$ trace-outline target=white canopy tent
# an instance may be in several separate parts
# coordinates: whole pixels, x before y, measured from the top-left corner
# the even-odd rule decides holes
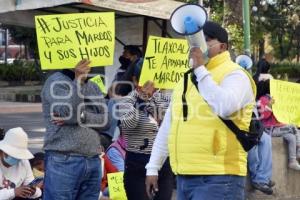
[[[0,23],[4,24],[35,28],[34,27],[34,16],[41,15],[92,12],[103,12],[112,11],[116,13],[116,21],[121,22],[116,24],[116,39],[121,45],[116,45],[116,55],[120,54],[123,48],[121,46],[134,43],[143,47],[143,51],[145,51],[149,34],[153,34],[160,35],[164,37],[168,36],[171,37],[168,31],[169,26],[167,24],[172,12],[184,3],[172,0],[138,0],[0,0]],[[107,74],[109,80],[113,75],[118,64],[117,60],[112,67],[105,69],[105,74]],[[123,31],[119,26],[123,26]],[[123,24],[125,20],[127,23]]]
[[[117,15],[126,16],[138,15],[150,17],[159,19],[168,20],[170,16],[174,9],[183,4],[183,3],[172,0],[145,0],[145,2],[130,0],[133,2],[121,0],[0,0],[0,23],[6,24],[30,27],[34,27],[34,16],[42,14],[51,14],[85,12],[114,11],[115,11]],[[140,3],[133,3],[135,2],[142,2]]]
[[[0,23],[4,24],[35,28],[34,27],[34,16],[38,15],[55,14],[89,12],[99,12],[112,11],[116,12],[116,19],[130,17],[144,17],[143,27],[141,28],[143,36],[143,49],[145,49],[148,35],[148,24],[149,20],[154,20],[154,22],[161,30],[161,36],[170,36],[167,32],[167,21],[170,17],[172,12],[179,6],[184,3],[172,0],[0,0]],[[124,43],[116,38],[118,42],[124,45]],[[159,23],[157,20],[163,21]]]

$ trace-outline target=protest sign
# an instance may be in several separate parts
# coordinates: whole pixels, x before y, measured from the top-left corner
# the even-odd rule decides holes
[[[35,22],[39,52],[42,69],[56,69],[73,68],[81,59],[87,59],[91,61],[90,66],[104,66],[113,64],[115,39],[115,18],[113,12],[107,12],[103,13],[84,13],[72,14],[50,15],[35,16]]]
[[[150,35],[148,42],[146,53],[144,60],[139,85],[142,85],[149,80],[154,82],[156,88],[167,89],[173,89],[183,76],[184,72],[186,72],[189,68],[188,56],[189,50],[188,44],[186,40],[180,39],[173,39],[151,36]]]
[[[102,79],[100,75],[97,75],[95,76],[89,80],[96,84],[99,88],[100,90],[104,95],[107,94],[107,91]]]
[[[107,174],[108,178],[108,185],[109,189],[110,199],[117,200],[127,200],[126,193],[125,194],[124,184],[123,180],[124,172],[118,172],[114,173],[109,173]]]
[[[285,124],[293,124],[299,127],[300,125],[300,103],[299,105],[300,99],[300,84],[277,80],[272,79],[271,81],[270,79],[270,90],[271,96],[274,100],[274,104],[272,106],[273,113],[278,121]]]

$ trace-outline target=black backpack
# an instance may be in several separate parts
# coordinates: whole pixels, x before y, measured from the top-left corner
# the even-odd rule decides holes
[[[224,119],[219,116],[218,116],[229,129],[233,132],[245,151],[247,152],[253,148],[251,147],[253,147],[258,144],[263,133],[264,128],[256,113],[254,111],[252,114],[252,118],[249,127],[249,131],[240,130],[233,122],[233,121],[228,119]],[[186,100],[186,94],[188,83],[188,76],[191,72],[191,79],[198,91],[198,84],[196,80],[196,78],[193,72],[193,69],[188,70],[184,75],[184,87],[182,96],[183,108],[183,118],[185,122],[187,119],[188,112],[188,108]]]

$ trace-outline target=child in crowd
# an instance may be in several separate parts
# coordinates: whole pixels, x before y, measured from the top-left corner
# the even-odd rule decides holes
[[[288,142],[289,161],[289,165],[288,163],[289,168],[296,170],[300,170],[300,166],[297,159],[300,159],[300,131],[293,125],[289,125],[281,123],[277,120],[272,111],[272,104],[274,103],[274,99],[270,95],[270,85],[269,80],[265,81],[260,81],[258,84],[258,94],[257,98],[259,99],[258,104],[260,107],[260,114],[261,120],[265,128],[265,131],[269,133],[272,137],[280,137],[282,136],[284,140]]]
[[[38,177],[44,177],[44,153],[40,152],[34,154],[34,158],[30,160],[30,163],[32,168],[33,174],[35,178]]]
[[[119,171],[124,171],[124,164],[126,152],[126,142],[124,138],[123,134],[121,134],[116,141],[115,141],[110,145],[106,151],[106,152],[107,157],[111,162],[118,170]]]
[[[111,162],[107,156],[103,151],[100,156],[99,156],[101,160],[102,168],[102,172],[101,187],[100,200],[107,200],[109,199],[108,184],[108,179],[107,174],[110,173],[118,172],[118,170]]]

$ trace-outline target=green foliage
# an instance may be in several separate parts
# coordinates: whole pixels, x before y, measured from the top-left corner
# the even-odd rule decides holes
[[[19,83],[26,81],[40,81],[41,79],[39,73],[37,72],[33,62],[25,61],[21,60],[17,60],[12,64],[0,64],[0,80],[6,81],[10,81],[21,82]]]
[[[224,5],[223,1],[217,0],[211,0],[209,1],[205,1],[204,4],[206,7],[210,7],[211,8],[210,12],[210,16],[211,20],[220,23],[218,24],[222,24],[223,20],[224,9]]]
[[[300,64],[286,63],[276,63],[271,65],[271,73],[275,78],[279,76],[282,78],[283,76],[284,78],[284,74],[287,74],[289,78],[300,79]]]
[[[223,18],[224,9],[223,8],[223,1],[221,0],[205,0],[203,1],[204,7],[208,8],[209,6],[210,10],[210,20],[217,22],[221,24],[222,24]],[[199,2],[199,0],[176,0],[178,1],[188,3],[193,3],[198,4]]]
[[[228,25],[228,27],[226,28],[229,34],[230,38],[229,38],[231,46],[231,48],[235,53],[237,55],[241,54],[243,51],[243,32],[242,28],[235,24],[233,25]]]
[[[177,0],[179,1],[187,3],[198,3],[198,0]]]
[[[256,33],[254,39],[262,39],[262,35],[270,34],[272,39],[271,38],[271,43],[274,49],[274,53],[275,57],[282,61],[286,59],[290,60],[296,56],[297,52],[297,46],[300,42],[300,32],[295,30],[300,29],[300,20],[299,22],[300,14],[300,0],[277,0],[275,4],[255,5],[258,7],[258,11],[256,12],[252,22],[255,26],[254,28]],[[264,17],[264,21],[260,20]]]
[[[229,34],[230,38],[230,44],[232,45],[232,49],[238,54],[240,54],[242,52],[243,46],[243,32],[242,28],[235,24],[233,24],[226,27],[225,27],[227,30]],[[224,7],[224,2],[219,0],[211,0],[209,1],[205,0],[207,1],[203,1],[205,7],[209,7],[210,9],[210,20],[217,22],[217,23],[221,24],[223,23]],[[200,1],[196,0],[182,0],[182,2],[194,3],[198,3]]]

